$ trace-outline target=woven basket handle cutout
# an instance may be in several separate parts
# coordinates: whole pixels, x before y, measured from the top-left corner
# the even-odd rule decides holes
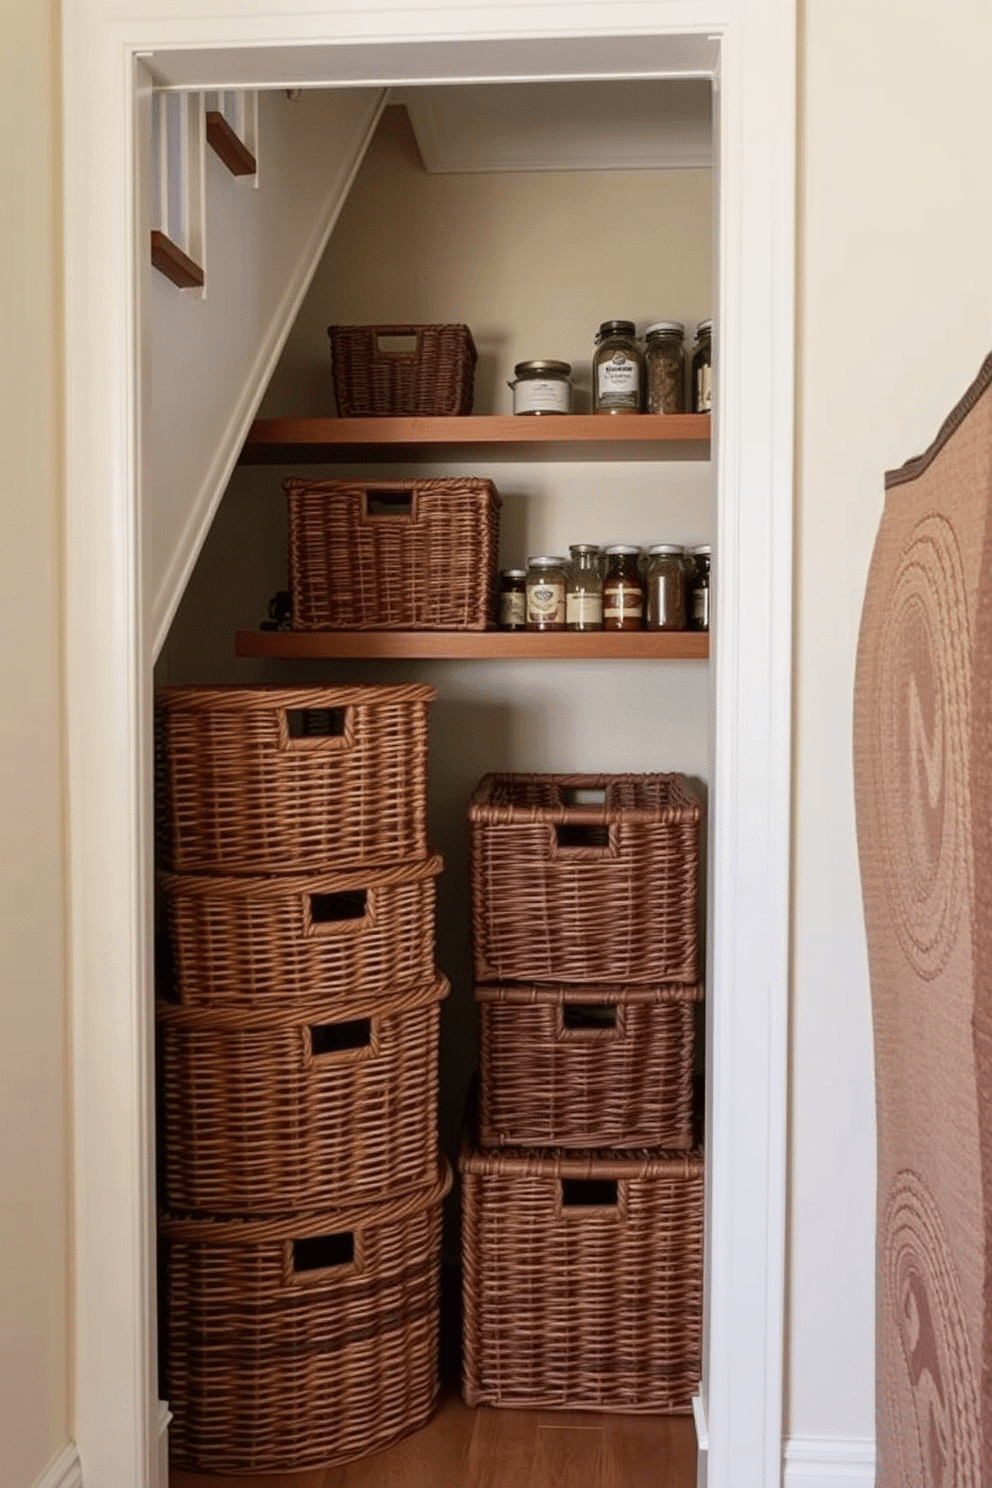
[[[549,832],[552,858],[582,859],[616,857],[618,853],[618,846],[615,827],[601,824],[566,822],[550,825]]]
[[[278,716],[279,749],[289,751],[307,751],[330,752],[350,749],[354,741],[354,709],[350,704],[338,707],[281,709]]]
[[[622,1217],[623,1201],[622,1185],[617,1178],[590,1177],[586,1178],[560,1178],[557,1185],[558,1193],[557,1211],[561,1218],[568,1221],[597,1220]]]
[[[366,932],[375,921],[374,908],[375,890],[359,888],[323,894],[316,893],[304,895],[304,933],[308,936],[322,937],[360,934]]]
[[[360,1237],[355,1231],[341,1231],[285,1241],[283,1247],[283,1280],[286,1285],[319,1284],[333,1278],[363,1270]]]
[[[417,328],[410,326],[379,327],[374,334],[374,356],[378,359],[413,361],[419,352],[421,343],[421,333]],[[387,342],[402,342],[402,345],[386,345]]]
[[[373,523],[387,522],[417,523],[419,512],[418,493],[414,487],[398,483],[388,485],[383,481],[373,490],[363,490],[360,521]]]
[[[559,1011],[559,1038],[567,1040],[607,1042],[613,1043],[624,1039],[626,1035],[625,1007],[616,1003],[591,1004],[586,1002],[570,1002],[563,999]]]
[[[336,1064],[362,1062],[379,1054],[379,1035],[378,1020],[369,1016],[323,1023],[305,1025],[303,1041],[303,1061],[306,1068],[332,1059]]]

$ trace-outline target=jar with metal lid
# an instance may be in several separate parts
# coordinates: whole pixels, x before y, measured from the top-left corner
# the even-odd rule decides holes
[[[692,412],[708,414],[712,412],[712,320],[704,320],[697,325],[696,339],[692,356]]]
[[[677,322],[660,321],[649,325],[645,332],[645,405],[647,413],[660,414],[681,413],[685,411],[685,373],[684,324]]]
[[[571,561],[569,568],[566,595],[566,630],[580,632],[603,629],[603,583],[599,566],[599,546],[592,544],[573,544],[569,549]]]
[[[626,320],[613,320],[602,323],[598,331],[592,365],[592,407],[595,414],[636,413],[641,411],[644,374],[643,357],[636,341],[636,328],[634,323]]]
[[[690,579],[690,595],[688,609],[688,625],[691,630],[708,631],[710,619],[710,588],[711,544],[699,544],[688,550],[692,563],[692,569]]]
[[[654,544],[648,548],[649,560],[646,579],[647,600],[646,609],[646,628],[652,630],[684,630],[686,626],[686,574],[683,546],[671,544]]]
[[[508,569],[501,572],[498,606],[498,623],[500,628],[506,630],[523,630],[526,625],[526,574],[525,570]]]
[[[625,631],[642,629],[644,612],[644,585],[639,569],[640,548],[629,545],[614,545],[606,548],[607,570],[603,585],[603,631]]]
[[[513,411],[515,415],[567,414],[570,410],[570,384],[571,364],[553,360],[534,360],[515,364],[515,380],[507,384],[513,392]]]
[[[567,581],[565,558],[558,556],[538,556],[529,558],[526,579],[526,628],[530,631],[560,631],[565,629],[565,605]]]

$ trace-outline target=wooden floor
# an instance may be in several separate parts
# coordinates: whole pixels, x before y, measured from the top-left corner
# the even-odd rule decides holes
[[[170,1488],[694,1488],[696,1477],[696,1442],[692,1417],[648,1417],[465,1407],[454,1388],[447,1388],[434,1419],[426,1427],[390,1449],[340,1468],[275,1476],[207,1476],[171,1469]]]

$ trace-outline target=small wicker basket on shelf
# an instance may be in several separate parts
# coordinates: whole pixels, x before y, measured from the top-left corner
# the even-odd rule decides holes
[[[339,417],[414,416],[457,416],[471,414],[477,353],[469,328],[465,324],[329,326],[334,394]],[[411,350],[390,349],[382,341],[397,338],[416,341]]]

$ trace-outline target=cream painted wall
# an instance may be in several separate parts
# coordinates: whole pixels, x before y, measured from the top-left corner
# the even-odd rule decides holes
[[[852,797],[851,714],[854,659],[865,578],[883,501],[883,472],[924,449],[992,346],[992,204],[982,186],[988,171],[987,65],[992,52],[992,10],[981,0],[947,0],[938,7],[923,0],[804,0],[802,70],[798,479],[794,994],[790,1304],[790,1428],[800,1435],[866,1437],[873,1433],[874,1110],[870,1012]]]
[[[0,982],[0,1401],[0,1488],[28,1488],[69,1438],[71,1427],[69,1363],[69,1185],[63,870],[60,514],[61,484],[60,218],[58,0],[6,0],[0,11],[0,139],[0,199],[6,204],[0,244],[0,405],[4,435],[4,489],[0,504],[0,548],[4,569],[4,636],[0,650]]]

